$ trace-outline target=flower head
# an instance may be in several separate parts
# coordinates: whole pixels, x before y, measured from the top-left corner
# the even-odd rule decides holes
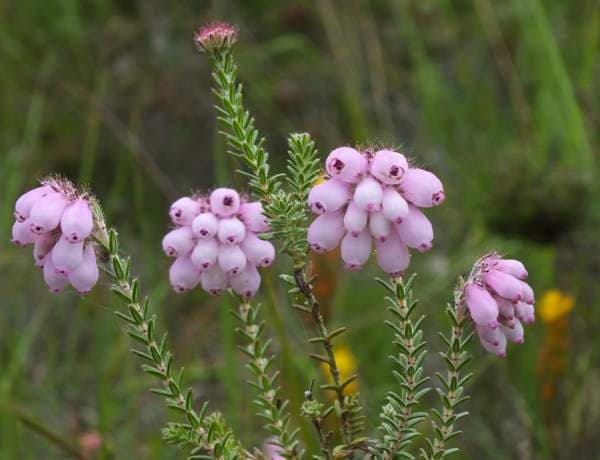
[[[104,231],[104,224],[100,221],[99,210],[92,196],[86,192],[81,192],[68,180],[53,176],[42,180],[41,186],[27,192],[16,200],[14,214],[16,219],[12,233],[12,242],[20,246],[34,245],[33,253],[35,264],[43,269],[44,279],[51,292],[61,292],[69,283],[81,294],[87,294],[97,282],[99,275],[96,259],[95,245],[91,236],[96,227],[98,235]]]
[[[239,35],[239,31],[237,27],[224,22],[212,22],[200,28],[194,37],[194,41],[201,51],[208,52],[218,51],[231,48],[237,41]]]
[[[259,289],[261,278],[257,268],[271,265],[275,257],[275,247],[269,242],[257,236],[269,230],[260,202],[247,202],[235,190],[226,188],[217,188],[208,196],[183,197],[174,202],[169,213],[175,228],[166,234],[162,243],[164,252],[167,256],[176,258],[169,271],[170,282],[174,290],[181,293],[191,290],[200,284],[205,291],[213,295],[219,295],[228,287],[244,298],[252,298]]]
[[[443,187],[439,179],[431,172],[410,166],[405,156],[400,153],[387,149],[376,151],[361,151],[348,147],[339,147],[331,152],[324,163],[329,178],[315,185],[309,194],[308,205],[318,216],[308,229],[308,240],[314,252],[328,252],[341,245],[341,255],[346,268],[353,271],[360,270],[372,254],[374,241],[378,263],[382,269],[393,276],[401,276],[408,265],[410,258],[409,247],[424,252],[432,248],[433,226],[419,208],[428,208],[442,203],[445,197]]]
[[[489,352],[502,357],[506,356],[506,348],[507,342],[524,343],[524,325],[531,324],[534,320],[534,297],[532,288],[524,281],[528,274],[523,264],[519,261],[511,259],[504,259],[495,252],[484,256],[476,262],[461,292],[462,303],[461,307],[468,313],[476,325],[476,329],[483,347]]]

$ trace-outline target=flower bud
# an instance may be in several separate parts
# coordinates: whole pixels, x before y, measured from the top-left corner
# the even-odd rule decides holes
[[[219,245],[218,258],[218,264],[221,269],[230,276],[234,276],[240,273],[245,268],[247,261],[244,253],[238,245],[226,245],[223,244]]]
[[[515,315],[523,324],[527,325],[531,324],[535,321],[535,317],[534,308],[532,304],[525,303],[525,302],[520,301],[515,304]]]
[[[248,263],[242,272],[235,276],[231,276],[229,280],[232,289],[235,292],[246,300],[255,296],[261,284],[261,277],[256,267],[252,264]]]
[[[182,256],[175,259],[169,270],[169,275],[170,283],[174,291],[178,293],[182,293],[190,290],[197,286],[200,280],[200,273],[196,266],[191,261],[190,256]]]
[[[246,233],[244,224],[238,219],[234,217],[230,218],[224,218],[219,221],[218,233],[217,233],[219,241],[224,244],[232,245],[241,243],[244,238]]]
[[[93,226],[93,216],[88,201],[82,198],[79,198],[67,206],[62,214],[60,224],[62,233],[63,233],[68,241],[72,243],[76,243],[85,240],[91,233]]]
[[[522,280],[526,279],[528,275],[528,272],[525,267],[524,264],[517,260],[511,259],[497,259],[493,264],[493,268],[494,268]]]
[[[523,281],[521,281],[522,293],[522,300],[526,303],[533,305],[535,302],[534,292],[529,284]]]
[[[271,265],[275,257],[275,247],[268,241],[263,240],[259,238],[253,233],[248,232],[245,239],[243,241],[240,246],[249,262],[259,267],[267,267]]]
[[[212,295],[219,295],[227,288],[228,282],[228,277],[226,273],[221,270],[218,264],[216,264],[201,272],[201,285],[204,290]]]
[[[468,283],[465,288],[465,299],[472,318],[477,325],[492,327],[497,327],[499,310],[498,305],[489,292],[483,287],[474,283]]]
[[[399,184],[405,172],[408,168],[408,164],[404,155],[390,150],[381,150],[376,152],[372,161],[370,170],[371,174],[385,184]]]
[[[56,242],[56,236],[51,233],[47,233],[39,236],[35,241],[33,251],[33,256],[36,266],[43,267],[46,257],[50,252]]]
[[[369,258],[372,252],[372,239],[369,231],[366,227],[357,237],[350,233],[347,233],[341,242],[341,257],[345,264],[345,268],[351,271],[359,271]]]
[[[365,228],[367,224],[368,218],[368,213],[364,210],[359,207],[352,201],[348,206],[344,215],[343,221],[345,229],[349,232],[355,237],[359,235]]]
[[[479,336],[480,340],[485,341],[489,344],[495,347],[499,346],[502,340],[500,336],[503,335],[502,329],[498,327],[492,327],[476,325],[476,330]]]
[[[309,227],[307,237],[311,248],[316,252],[321,253],[335,249],[339,244],[346,231],[344,225],[343,213],[339,210],[338,212],[322,214],[315,219]]]
[[[61,273],[67,273],[79,266],[83,258],[83,241],[76,243],[70,243],[63,234],[59,239],[52,249],[51,254],[52,262],[57,271]]]
[[[247,230],[256,233],[261,233],[269,231],[270,229],[266,216],[263,213],[263,208],[261,203],[258,201],[256,202],[250,202],[242,203],[239,210],[238,217],[244,224]]]
[[[510,342],[520,344],[524,343],[524,329],[522,323],[518,320],[514,320],[514,326],[510,327],[503,325],[500,326],[503,332],[506,337]]]
[[[68,284],[68,279],[66,275],[57,271],[52,261],[52,257],[46,257],[44,263],[43,270],[43,274],[44,280],[49,288],[50,291],[56,293],[61,292]]]
[[[308,197],[308,205],[315,214],[322,214],[326,212],[333,212],[338,210],[348,202],[351,198],[352,194],[350,185],[339,180],[334,179],[330,179],[314,186],[311,190]]]
[[[93,244],[89,243],[84,247],[82,262],[73,270],[69,271],[68,278],[69,283],[82,295],[88,294],[96,284],[99,277],[99,273]]]
[[[46,185],[44,185],[33,189],[25,193],[18,198],[15,204],[15,210],[14,214],[16,219],[21,222],[25,221],[29,217],[31,209],[36,202],[41,198],[53,192],[52,188]]]
[[[29,219],[31,231],[36,234],[40,234],[48,232],[54,229],[59,225],[61,218],[63,212],[68,203],[67,199],[60,192],[52,192],[36,200],[30,211]]]
[[[177,225],[190,225],[196,216],[199,214],[201,205],[198,201],[188,197],[181,197],[171,205],[169,213],[173,223]]]
[[[400,223],[408,215],[409,211],[408,204],[398,191],[391,187],[386,187],[383,192],[382,203],[382,211],[385,217],[390,221],[394,223]]]
[[[384,216],[383,212],[377,212],[369,214],[369,229],[372,237],[381,242],[385,241],[388,237],[392,229],[392,225],[388,219]]]
[[[359,182],[355,190],[353,200],[358,207],[369,212],[375,212],[381,210],[381,206],[383,195],[383,190],[379,182],[371,176],[367,176]]]
[[[217,233],[219,225],[218,219],[215,215],[210,212],[206,212],[198,215],[192,222],[192,228],[193,234],[199,238],[210,238],[214,237]]]
[[[522,287],[521,282],[512,276],[498,270],[493,269],[483,275],[483,281],[491,290],[499,296],[511,301],[515,302],[521,299],[523,290]]]
[[[396,232],[391,232],[386,240],[382,242],[376,240],[376,255],[378,264],[382,269],[393,277],[402,276],[409,264],[410,260],[410,254],[405,244],[400,239]]]
[[[506,348],[507,342],[506,337],[502,332],[498,336],[498,344],[494,345],[484,339],[480,335],[480,340],[481,344],[485,350],[497,356],[502,358],[506,357]]]
[[[214,22],[204,26],[198,31],[194,37],[194,41],[199,50],[207,53],[222,52],[233,47],[233,46],[237,41],[239,33],[237,27],[223,22]]]
[[[428,251],[432,247],[433,233],[432,224],[422,212],[417,207],[410,205],[408,213],[399,224],[395,224],[396,229],[401,240],[408,246],[416,249],[422,252]]]
[[[326,170],[330,176],[347,183],[357,183],[367,171],[368,167],[368,161],[363,155],[353,148],[347,147],[341,147],[332,151],[328,156],[326,160]]]
[[[30,224],[29,219],[22,221],[16,220],[12,227],[12,235],[11,242],[18,246],[25,246],[29,244],[34,243],[38,236],[30,231]]]
[[[494,299],[498,305],[499,313],[501,316],[508,320],[514,319],[514,304],[509,301],[503,298],[498,296],[494,296]]]
[[[204,270],[214,265],[217,259],[219,246],[215,238],[209,239],[198,239],[190,257],[193,264],[200,270]]]
[[[188,225],[183,227],[179,227],[171,231],[165,235],[162,241],[163,250],[167,256],[172,257],[188,256],[194,247],[194,236],[190,227]]]
[[[442,183],[433,173],[419,168],[410,168],[405,173],[400,184],[400,188],[403,195],[407,200],[416,206],[421,207],[430,207],[438,205],[444,201],[445,197]]]
[[[216,215],[221,218],[233,216],[240,208],[240,199],[239,195],[235,190],[227,188],[217,188],[210,194],[210,201],[211,211]]]

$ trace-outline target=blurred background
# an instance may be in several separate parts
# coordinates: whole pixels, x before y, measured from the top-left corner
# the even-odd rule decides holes
[[[511,347],[505,361],[485,354],[473,343],[475,378],[469,385],[468,417],[459,424],[467,434],[458,439],[463,459],[600,459],[600,341],[596,332],[600,324],[600,241],[600,192],[597,183],[600,137],[600,4],[595,0],[318,0],[137,1],[131,0],[0,0],[0,459],[176,459],[183,454],[162,442],[159,431],[168,417],[161,400],[146,391],[152,380],[143,374],[119,322],[106,280],[86,299],[71,292],[49,295],[28,251],[9,245],[13,200],[44,174],[57,171],[80,183],[89,183],[103,203],[110,222],[117,225],[144,286],[198,397],[223,411],[239,438],[259,446],[267,437],[255,417],[237,343],[229,298],[210,298],[199,289],[183,296],[171,293],[167,278],[168,261],[159,244],[169,225],[168,206],[176,197],[217,184],[244,186],[217,133],[206,58],[195,51],[192,40],[196,27],[217,18],[240,25],[241,39],[236,51],[248,105],[267,141],[276,169],[281,169],[286,157],[286,135],[291,131],[310,131],[324,157],[334,146],[375,142],[396,146],[442,178],[446,188],[446,203],[428,212],[437,233],[433,251],[414,255],[410,270],[420,273],[415,286],[431,350],[425,365],[430,376],[442,367],[437,353],[443,346],[435,331],[446,328],[443,312],[458,274],[467,273],[475,258],[492,248],[525,261],[538,299],[535,325],[527,329],[525,345]],[[349,326],[339,357],[347,373],[356,369],[361,377],[352,390],[359,391],[373,428],[387,389],[393,388],[391,332],[381,326],[387,315],[374,263],[358,275],[343,271],[337,254],[313,259],[320,278],[318,289],[330,326]],[[276,272],[288,268],[285,259],[264,275],[261,301],[282,369],[285,392],[295,412],[312,377],[323,383],[323,371],[306,357],[312,326],[290,307]],[[314,448],[315,439],[304,424],[300,437]]]

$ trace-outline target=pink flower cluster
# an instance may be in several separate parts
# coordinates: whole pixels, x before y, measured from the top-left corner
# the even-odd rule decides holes
[[[16,219],[12,229],[12,242],[20,246],[33,245],[33,256],[36,265],[43,268],[44,279],[51,292],[61,292],[69,283],[81,294],[87,294],[98,281],[99,273],[97,265],[94,245],[90,237],[94,224],[93,215],[88,197],[79,193],[69,182],[57,179],[49,179],[42,182],[41,186],[27,192],[16,201],[14,215]]]
[[[464,297],[471,317],[476,325],[476,329],[483,347],[489,352],[502,357],[506,355],[507,341],[518,343],[524,343],[524,330],[523,325],[528,325],[534,322],[534,293],[529,284],[524,281],[528,277],[528,272],[522,263],[516,260],[501,258],[496,252],[482,257],[475,265],[469,279],[464,288]]]
[[[411,167],[403,154],[389,150],[380,150],[374,153],[358,151],[349,147],[341,147],[332,151],[326,159],[327,180],[313,187],[309,195],[308,203],[312,211],[319,215],[308,229],[308,240],[312,249],[317,252],[331,251],[341,244],[341,256],[347,269],[357,271],[367,262],[373,250],[371,240],[375,241],[377,262],[382,269],[393,276],[401,276],[411,260],[408,247],[424,252],[432,248],[433,230],[431,223],[419,208],[428,208],[441,204],[445,197],[442,182],[431,172],[418,168]]]
[[[170,217],[177,227],[169,232],[162,241],[163,249],[167,256],[176,258],[170,269],[170,282],[176,292],[185,292],[194,288],[200,283],[203,289],[212,295],[219,295],[229,286],[238,294],[245,298],[252,298],[259,289],[261,278],[257,268],[271,265],[275,257],[275,249],[271,243],[262,239],[258,235],[269,230],[260,202],[248,202],[243,200],[235,190],[224,188],[218,188],[211,193],[209,197],[198,196],[181,198],[174,202],[170,209]]]

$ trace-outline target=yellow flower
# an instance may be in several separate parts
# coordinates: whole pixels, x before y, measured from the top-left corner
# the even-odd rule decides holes
[[[574,297],[557,289],[551,289],[545,292],[540,303],[539,312],[542,321],[546,323],[551,323],[564,316],[572,310],[574,306]]]
[[[356,373],[356,360],[350,349],[346,345],[341,345],[334,348],[334,354],[338,368],[340,372],[340,382],[342,383]],[[345,394],[353,393],[359,388],[356,379],[345,387]],[[323,371],[328,384],[332,384],[333,380],[327,364],[323,363],[322,366]]]

